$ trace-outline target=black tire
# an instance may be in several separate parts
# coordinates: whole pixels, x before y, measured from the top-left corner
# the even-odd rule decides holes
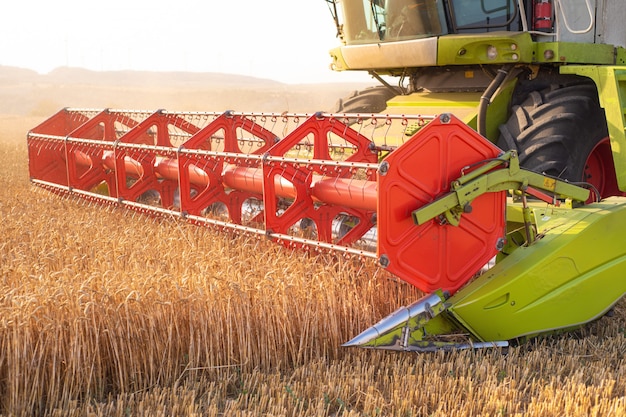
[[[511,116],[506,124],[500,126],[500,136],[497,145],[504,150],[517,149],[521,166],[532,171],[549,175],[573,182],[586,181],[585,169],[589,156],[599,143],[608,136],[606,118],[598,100],[598,93],[593,83],[582,83],[560,87],[551,87],[541,91],[530,92],[525,100],[519,105],[513,106]]]
[[[344,98],[338,100],[331,112],[332,113],[351,113],[374,114],[382,112],[387,106],[386,102],[398,94],[398,93],[387,87],[383,86],[376,86],[359,91],[355,91],[351,96]]]

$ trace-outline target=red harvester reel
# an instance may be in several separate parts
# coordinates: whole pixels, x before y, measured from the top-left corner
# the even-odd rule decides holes
[[[376,258],[389,271],[427,293],[439,289],[455,292],[495,255],[498,241],[504,234],[505,216],[505,192],[487,193],[476,198],[457,224],[449,224],[442,216],[420,225],[414,224],[411,213],[450,191],[450,183],[482,162],[497,157],[501,151],[457,119],[447,114],[437,117],[324,114],[291,114],[167,112],[148,112],[113,110],[63,109],[28,133],[30,177],[33,183],[58,193],[80,196],[92,201],[123,206],[149,214],[177,216],[193,223],[267,236],[287,246],[313,250],[331,250],[353,255]],[[425,125],[411,137],[406,134],[409,121]]]

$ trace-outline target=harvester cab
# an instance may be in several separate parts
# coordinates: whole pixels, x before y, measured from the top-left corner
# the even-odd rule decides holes
[[[620,244],[626,219],[626,157],[620,150],[626,147],[624,110],[626,106],[626,27],[619,24],[626,16],[622,3],[608,0],[327,0],[343,44],[331,52],[333,69],[367,71],[382,84],[339,101],[335,111],[307,114],[225,113],[63,109],[28,133],[30,181],[53,192],[238,233],[249,233],[292,248],[375,259],[383,269],[423,291],[424,297],[390,315],[350,341],[346,346],[423,351],[439,349],[506,345],[511,341],[573,329],[605,315],[626,291],[626,248]]]

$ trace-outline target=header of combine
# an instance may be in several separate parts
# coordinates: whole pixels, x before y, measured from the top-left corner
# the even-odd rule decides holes
[[[426,333],[447,332],[464,321],[462,302],[452,322],[440,322],[452,309],[443,302],[452,294],[466,294],[468,281],[499,252],[510,252],[518,245],[533,247],[539,236],[525,219],[526,234],[510,234],[505,227],[506,191],[512,189],[546,200],[554,207],[564,195],[583,202],[589,195],[588,191],[520,169],[515,153],[504,153],[452,115],[409,117],[315,114],[189,113],[64,109],[28,133],[29,163],[32,183],[57,193],[82,197],[90,201],[122,206],[148,214],[172,216],[197,224],[265,236],[289,247],[311,250],[330,250],[349,255],[377,258],[383,267],[431,295],[405,313],[392,315],[389,321],[358,337],[351,345],[423,350],[432,348],[432,341],[424,339]],[[416,321],[417,336],[398,336],[399,319]],[[482,328],[471,337],[476,344],[496,339]],[[502,336],[516,336],[538,331],[533,327]],[[521,213],[530,218],[530,207],[525,203]],[[562,226],[567,216],[555,215]],[[433,313],[440,319],[429,321]],[[468,303],[470,315],[475,307]]]

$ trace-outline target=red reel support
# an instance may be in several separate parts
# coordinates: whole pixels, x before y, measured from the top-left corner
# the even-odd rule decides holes
[[[330,137],[335,134],[351,144],[352,154],[343,162],[376,163],[378,155],[370,149],[371,141],[336,119],[313,115],[291,133],[269,150],[263,164],[263,190],[265,197],[265,226],[267,230],[284,234],[298,222],[309,220],[315,223],[319,241],[332,242],[332,223],[339,214],[346,214],[358,219],[357,226],[340,238],[342,243],[350,243],[359,238],[373,226],[374,206],[370,211],[350,207],[350,195],[343,196],[347,203],[343,206],[329,205],[318,199],[314,202],[313,187],[316,174],[322,174],[322,179],[314,183],[322,183],[325,177],[331,178],[333,182],[350,177],[354,174],[347,166],[338,166],[331,168],[332,164],[319,164],[315,161],[332,162],[329,146]],[[312,148],[314,161],[306,161],[289,163],[280,159],[289,156],[289,152],[298,147],[303,143]],[[278,207],[279,200],[278,196],[283,193],[292,193],[293,202],[283,211]],[[373,177],[373,172],[367,174],[368,179]],[[291,242],[290,246],[300,246]]]
[[[459,226],[453,226],[434,219],[420,226],[414,225],[411,215],[413,211],[431,202],[450,191],[451,182],[460,177],[464,169],[480,161],[497,157],[502,151],[456,118],[449,115],[443,115],[424,127],[408,141],[388,156],[379,169],[378,182],[379,189],[378,206],[378,254],[380,262],[386,269],[426,292],[431,292],[440,289],[454,292],[464,284],[497,253],[496,244],[505,234],[505,215],[506,197],[505,192],[484,194],[472,201],[473,211],[463,215]]]

